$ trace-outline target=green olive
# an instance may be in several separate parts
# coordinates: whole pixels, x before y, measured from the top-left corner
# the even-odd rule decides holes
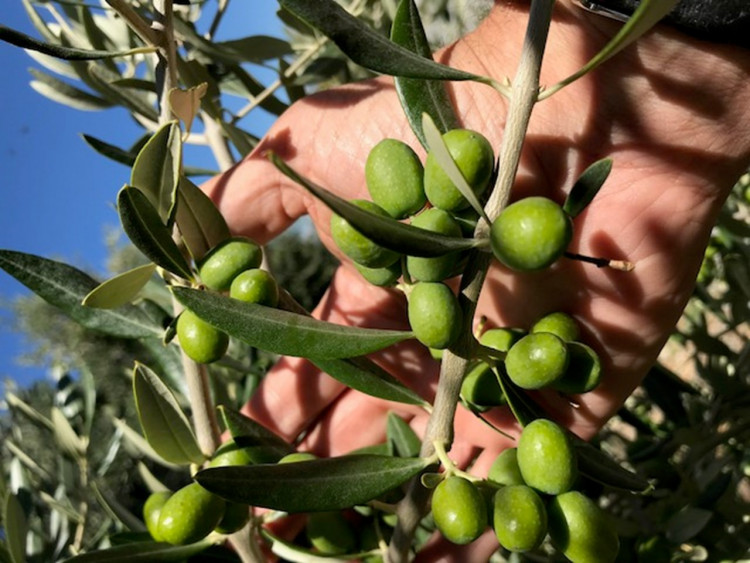
[[[513,552],[523,552],[530,551],[539,547],[546,536],[547,530],[547,515],[545,507],[539,495],[531,488],[524,484],[506,486],[496,492],[494,504],[494,529],[499,542],[506,549]]]
[[[487,139],[478,132],[465,129],[457,129],[446,132],[442,137],[448,150],[465,179],[476,195],[480,196],[486,189],[492,176],[494,167],[494,156],[492,147]],[[445,173],[432,152],[426,158],[424,173],[424,187],[428,199],[433,206],[449,211],[459,211],[470,205],[455,185]]]
[[[577,477],[577,457],[570,437],[559,425],[547,419],[536,419],[524,427],[517,445],[517,460],[520,472],[526,484],[541,492],[554,495],[563,493],[571,489]]]
[[[263,305],[270,307],[277,307],[279,299],[279,289],[276,281],[272,275],[265,270],[256,268],[242,271],[232,282],[230,288],[230,297],[249,303],[253,303]]]
[[[509,448],[500,453],[493,462],[488,473],[488,480],[498,485],[506,486],[507,485],[521,485],[525,484],[518,465],[517,456],[517,448]]]
[[[522,329],[512,328],[503,328],[494,328],[486,330],[481,336],[479,341],[482,345],[501,352],[506,352],[519,340],[526,334]]]
[[[569,217],[558,204],[544,197],[528,197],[506,207],[492,224],[490,232],[491,247],[496,258],[509,268],[519,271],[535,271],[548,267],[563,255],[572,237],[572,223]]]
[[[401,260],[399,260],[388,266],[380,268],[370,268],[354,263],[355,267],[362,277],[371,284],[380,287],[390,287],[395,286],[402,274],[402,267]]]
[[[432,509],[435,525],[445,538],[456,544],[463,545],[472,542],[482,534],[487,525],[486,501],[476,486],[465,478],[456,476],[450,476],[439,483],[432,493]]]
[[[347,221],[338,215],[332,214],[330,224],[332,238],[340,250],[354,262],[370,268],[379,268],[389,266],[399,259],[399,254],[377,244],[359,232]],[[369,212],[383,216],[388,216],[388,213],[375,203],[367,200],[352,200],[351,203]]]
[[[551,385],[562,378],[568,365],[568,349],[566,343],[552,333],[535,333],[526,335],[513,345],[506,355],[505,366],[510,379],[517,385],[525,389],[540,389]]]
[[[535,322],[530,331],[532,333],[546,332],[554,334],[566,342],[572,342],[577,340],[580,336],[580,329],[578,324],[575,319],[566,313],[562,312],[554,312],[544,316]]]
[[[597,353],[588,345],[578,342],[571,342],[567,344],[569,355],[569,362],[563,377],[553,384],[554,389],[567,394],[579,394],[589,392],[598,386],[602,377],[601,362]]]
[[[448,286],[440,282],[418,282],[412,288],[408,298],[408,316],[410,324],[416,338],[426,346],[437,349],[444,349],[449,347],[459,335],[461,327],[461,310],[454,294]]]
[[[351,525],[341,512],[335,511],[310,513],[306,529],[306,533],[310,542],[320,553],[328,555],[340,555],[353,552],[356,548],[357,540],[353,529]]]
[[[223,517],[226,503],[223,499],[211,493],[198,484],[194,482],[176,491],[162,507],[159,520],[158,532],[163,540],[174,545],[182,545],[196,542],[204,538],[219,524]]]
[[[436,257],[422,257],[408,256],[406,260],[407,271],[414,280],[433,282],[441,281],[450,277],[454,272],[460,253],[455,251]],[[453,237],[462,237],[461,228],[452,216],[444,210],[436,208],[431,208],[412,218],[411,225],[426,230]]]
[[[369,153],[365,167],[366,183],[373,201],[381,207],[392,217],[396,219],[402,219],[419,211],[427,203],[423,183],[423,167],[416,153],[407,144],[395,139],[383,139]]]
[[[281,458],[278,462],[280,464],[293,463],[318,459],[315,455],[309,452],[293,452],[288,454]]]
[[[555,497],[548,505],[549,531],[553,545],[559,550],[573,563],[610,563],[616,560],[619,549],[619,539],[615,528],[608,516],[595,502],[578,491],[570,491]]]
[[[463,399],[472,405],[480,407],[490,407],[502,405],[506,403],[505,397],[494,373],[488,364],[481,362],[470,369],[462,381],[461,392]],[[497,369],[503,369],[500,365]]]
[[[232,440],[223,444],[217,449],[208,465],[210,467],[216,467],[239,466],[266,463],[275,463],[279,458],[279,454],[275,448],[266,446],[257,446],[241,447]]]
[[[207,287],[216,291],[223,291],[228,290],[234,278],[240,273],[245,270],[259,267],[262,261],[262,251],[259,245],[250,239],[242,237],[234,237],[218,245],[207,254],[201,261],[199,265],[199,273],[202,283]]]
[[[147,530],[155,541],[164,541],[159,532],[159,520],[162,508],[170,497],[172,493],[168,491],[159,491],[151,494],[147,499],[143,507],[143,517]]]
[[[190,310],[184,310],[177,319],[176,332],[180,346],[187,356],[198,363],[206,364],[214,362],[222,358],[227,351],[229,340],[228,335],[203,320]]]
[[[221,534],[231,534],[240,530],[247,524],[250,518],[250,507],[244,504],[232,502],[226,502],[224,514],[221,520],[214,530]]]

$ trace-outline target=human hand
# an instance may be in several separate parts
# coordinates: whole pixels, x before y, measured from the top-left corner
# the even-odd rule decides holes
[[[582,170],[597,158],[612,157],[613,172],[594,202],[576,220],[571,252],[625,259],[637,264],[633,273],[614,272],[565,259],[541,274],[517,274],[495,264],[490,272],[476,311],[494,326],[527,326],[546,311],[563,310],[575,316],[584,328],[584,339],[601,354],[605,376],[599,389],[580,398],[578,409],[557,394],[542,392],[536,396],[550,415],[587,439],[618,409],[655,359],[689,297],[711,227],[733,181],[750,163],[750,118],[746,112],[750,96],[746,78],[750,65],[750,52],[701,43],[661,28],[584,78],[537,105],[533,113],[513,197],[542,194],[559,201]],[[399,138],[420,150],[401,112],[391,81],[379,79],[332,90],[298,102],[280,118],[255,152],[239,165],[206,186],[234,231],[266,243],[304,213],[310,215],[324,244],[340,257],[330,238],[328,209],[278,172],[263,154],[272,149],[304,176],[349,199],[367,197],[363,164],[370,149],[385,136]],[[291,441],[305,431],[302,447],[323,455],[337,455],[384,439],[386,413],[393,409],[421,433],[427,416],[420,410],[379,401],[348,390],[300,359],[284,358],[265,380],[245,412]],[[437,55],[443,63],[496,78],[513,75],[527,19],[524,6],[497,6],[477,31]],[[369,286],[345,259],[314,315],[338,323],[387,328],[406,328],[405,301],[399,293]],[[542,84],[552,84],[577,70],[616,32],[616,24],[582,12],[563,2],[557,4],[542,72]],[[486,86],[455,82],[449,86],[464,126],[480,131],[499,147],[507,109],[507,102]],[[480,475],[509,442],[459,407],[455,422],[456,440],[450,454],[460,465],[476,457],[472,471]],[[409,341],[375,357],[386,369],[429,399],[433,393],[439,366],[420,345]],[[486,537],[471,546],[471,560],[483,560],[497,545]],[[498,409],[488,415],[496,425],[516,432],[508,412]]]

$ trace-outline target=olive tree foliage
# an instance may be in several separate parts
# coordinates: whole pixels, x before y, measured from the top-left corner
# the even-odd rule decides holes
[[[355,389],[381,397],[423,406],[424,400],[368,363],[350,359],[412,336],[408,333],[330,332],[305,316],[323,292],[336,264],[317,241],[291,234],[266,250],[267,266],[283,289],[280,311],[227,305],[227,297],[189,290],[199,259],[229,233],[219,214],[192,184],[209,172],[182,161],[183,144],[203,146],[215,156],[217,170],[225,169],[253,149],[262,131],[253,130],[253,115],[258,107],[278,116],[295,100],[315,90],[381,73],[410,77],[397,56],[369,57],[368,46],[384,37],[421,53],[413,62],[422,78],[478,80],[507,95],[503,83],[432,65],[425,53],[474,27],[492,2],[383,0],[319,1],[312,10],[301,1],[283,0],[278,15],[286,26],[287,39],[263,37],[222,38],[220,26],[229,2],[48,2],[22,0],[38,33],[34,39],[0,27],[1,39],[26,48],[37,63],[31,85],[41,94],[72,108],[90,110],[125,108],[144,131],[128,148],[85,135],[93,150],[132,168],[128,187],[115,194],[124,230],[138,249],[114,250],[109,283],[66,264],[12,251],[1,251],[0,265],[45,300],[23,299],[16,308],[20,326],[38,343],[35,360],[48,362],[56,376],[55,386],[42,382],[27,390],[6,385],[1,484],[3,540],[0,561],[106,561],[263,560],[259,547],[263,542],[287,560],[306,561],[317,556],[322,548],[310,539],[289,543],[264,530],[262,515],[231,535],[234,551],[223,547],[228,534],[214,532],[203,540],[178,546],[156,541],[147,533],[141,509],[149,493],[182,488],[216,451],[220,431],[227,430],[235,442],[271,457],[243,468],[211,468],[195,477],[213,492],[282,512],[347,511],[348,519],[362,524],[360,541],[338,554],[365,558],[385,555],[391,532],[410,539],[406,544],[417,551],[436,527],[428,514],[407,530],[388,513],[412,478],[429,484],[436,461],[455,471],[443,452],[433,452],[396,417],[389,419],[388,441],[366,453],[284,467],[270,463],[294,448],[238,412],[279,354],[303,355]],[[745,177],[731,194],[712,238],[696,291],[661,361],[591,446],[580,445],[588,459],[586,492],[615,517],[624,555],[647,560],[737,559],[747,552],[748,452],[749,431],[744,413],[749,403],[750,347],[747,343],[750,263],[749,178]],[[227,355],[212,365],[198,365],[183,356],[174,340],[174,320],[184,304],[233,335]],[[345,218],[378,240],[387,239],[390,226],[334,197],[277,160],[276,164]],[[404,231],[401,243],[431,255],[474,243]],[[540,415],[513,384],[503,380],[505,399],[523,425]],[[430,149],[437,148],[429,121],[405,107],[414,130]],[[321,12],[342,19],[353,42],[341,41],[317,17]],[[391,33],[400,19],[426,30],[426,38]],[[652,24],[665,2],[649,2],[640,15]],[[547,541],[533,553],[537,560],[560,560]],[[275,79],[258,79],[258,66],[275,70]],[[448,118],[452,109],[435,106],[421,109]],[[599,172],[597,180],[585,182],[595,192],[607,176]],[[391,546],[393,561],[406,554]],[[504,560],[510,554],[501,548],[494,558]],[[586,204],[569,200],[567,210]]]

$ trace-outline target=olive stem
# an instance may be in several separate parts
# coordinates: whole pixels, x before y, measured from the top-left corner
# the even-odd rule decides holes
[[[551,19],[554,0],[532,0],[526,34],[517,72],[512,86],[508,115],[499,156],[500,170],[495,186],[485,207],[485,212],[491,221],[495,219],[507,202],[517,171],[524,139],[532,111],[539,92],[539,75]],[[420,455],[425,458],[433,455],[435,441],[445,446],[452,443],[454,418],[459,399],[461,383],[469,361],[468,356],[476,344],[472,334],[473,318],[481,289],[491,262],[491,254],[474,250],[470,255],[466,269],[462,277],[459,301],[463,315],[463,328],[459,342],[444,354],[434,405],[423,440]],[[400,502],[397,510],[398,522],[387,554],[389,563],[405,563],[409,558],[409,552],[414,534],[427,507],[431,491],[423,487],[418,476],[411,480],[405,498]],[[474,236],[479,239],[489,239],[489,224],[484,219],[479,219]]]

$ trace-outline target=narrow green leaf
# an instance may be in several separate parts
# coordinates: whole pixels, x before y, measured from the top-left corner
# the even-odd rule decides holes
[[[571,432],[578,458],[578,467],[581,474],[594,481],[614,488],[641,493],[647,493],[652,487],[648,480],[626,469],[609,456],[599,449],[575,436]]]
[[[92,290],[82,301],[83,306],[107,309],[116,308],[131,302],[154,274],[156,267],[152,262],[122,273],[104,282]]]
[[[490,224],[490,220],[487,217],[482,206],[452,157],[442,137],[441,131],[437,127],[429,114],[425,113],[422,116],[422,128],[429,150],[434,156],[440,166],[456,187],[466,199],[474,210],[480,215]]]
[[[153,449],[167,461],[179,464],[202,463],[204,459],[189,422],[169,389],[153,371],[141,364],[136,364],[133,375],[133,387],[136,406],[139,418],[145,437]]]
[[[86,448],[86,443],[76,433],[65,416],[60,409],[56,407],[52,407],[51,412],[51,418],[53,425],[55,437],[62,450],[75,460],[79,459],[85,456]]]
[[[222,215],[208,196],[192,182],[183,176],[178,185],[176,217],[176,222],[182,237],[193,259],[197,262],[211,249],[232,235]]]
[[[294,52],[289,42],[279,38],[268,36],[256,35],[233,40],[214,43],[214,47],[221,51],[222,56],[232,59],[236,62],[248,62],[261,63],[273,59],[278,59],[291,54]]]
[[[313,549],[305,549],[292,542],[286,541],[274,535],[263,529],[261,532],[270,542],[271,551],[282,560],[292,563],[345,563],[352,558],[342,559],[329,555],[320,555]]]
[[[120,190],[117,200],[119,213],[123,228],[133,244],[147,257],[159,266],[186,279],[192,279],[190,267],[172,238],[170,231],[164,224],[159,215],[145,194],[136,188],[126,186]]]
[[[125,87],[116,86],[116,81],[123,79],[120,75],[111,71],[100,63],[91,62],[87,63],[75,62],[74,66],[84,82],[97,91],[104,97],[117,105],[121,105],[133,113],[140,115],[156,123],[159,116],[154,106],[155,96]]]
[[[177,299],[201,318],[235,338],[252,346],[283,355],[306,357],[321,360],[345,358],[369,354],[413,337],[412,332],[373,329],[345,326],[319,320],[303,315],[255,304],[242,302],[216,293],[175,286],[172,290]]]
[[[177,121],[173,121],[164,125],[158,130],[154,134],[144,146],[136,158],[131,174],[131,185],[137,188],[143,192],[157,211],[164,224],[170,225],[173,218],[177,187],[179,182],[182,157],[182,151],[181,132]]]
[[[65,563],[154,563],[183,562],[188,558],[202,552],[212,545],[212,541],[207,539],[197,543],[181,546],[173,546],[167,543],[151,542],[130,543],[103,550],[90,552],[78,555],[66,560]]]
[[[441,133],[458,127],[458,120],[443,82],[441,81],[396,77],[395,84],[398,95],[406,116],[412,129],[422,145],[428,148],[422,127],[422,114],[426,113],[432,117]],[[391,30],[391,40],[417,54],[427,58],[433,58],[417,7],[414,0],[400,0]]]
[[[426,460],[419,458],[400,458],[372,455],[353,455],[333,458],[305,461],[292,464],[241,466],[207,469],[196,474],[195,479],[208,490],[225,498],[251,505],[291,512],[301,512],[337,510],[365,503],[402,484],[428,466]]]
[[[610,174],[612,167],[612,159],[605,158],[597,161],[588,167],[575,182],[563,205],[563,209],[569,216],[574,217],[581,213],[585,208],[593,199]]]
[[[0,40],[22,48],[40,52],[54,57],[66,60],[76,60],[80,61],[104,59],[123,57],[141,53],[147,53],[154,52],[156,48],[148,47],[144,47],[115,52],[79,49],[40,41],[25,34],[0,24]]]
[[[79,380],[84,406],[84,436],[90,437],[94,419],[96,412],[96,401],[97,393],[94,375],[88,365],[84,365],[80,370]]]
[[[99,284],[88,275],[68,265],[32,255],[8,250],[0,250],[0,267],[38,295],[67,314],[84,327],[122,338],[160,337],[163,331],[162,327],[154,323],[137,307],[127,306],[113,310],[95,309],[81,305],[83,298]]]
[[[26,539],[28,528],[26,517],[23,509],[19,501],[14,494],[8,494],[4,500],[2,524],[5,532],[5,538],[10,556],[13,563],[22,563],[26,561],[25,555]]]
[[[268,447],[277,448],[281,456],[285,455],[294,451],[293,447],[281,437],[269,430],[261,424],[250,418],[243,415],[239,412],[222,405],[218,408],[227,429],[230,433],[234,441],[241,447],[268,446]]]
[[[128,446],[135,450],[135,454],[131,453],[132,457],[138,457],[141,455],[164,467],[175,470],[180,469],[180,464],[171,463],[162,458],[144,438],[135,430],[128,426],[126,422],[113,417],[112,421],[115,425],[122,432]]]
[[[37,79],[30,82],[30,86],[37,92],[51,100],[76,109],[86,111],[96,111],[110,108],[113,104],[109,101],[84,91],[35,68],[30,68],[29,72]]]
[[[81,134],[83,140],[98,153],[110,159],[130,167],[135,161],[136,154],[127,151],[86,134]]]
[[[311,361],[319,368],[335,379],[353,389],[378,398],[407,404],[422,405],[428,404],[422,398],[376,364],[364,358],[352,358],[341,360],[330,360],[312,359]]]
[[[267,88],[259,81],[237,64],[228,69],[229,72],[221,78],[221,87],[222,91],[247,98],[252,98],[258,95]],[[284,103],[277,97],[273,95],[267,95],[260,103],[260,107],[275,115],[280,115],[288,108],[288,104]],[[282,58],[280,70],[283,72],[285,64]],[[283,76],[281,80],[286,80]]]
[[[439,64],[391,41],[348,12],[333,0],[318,0],[314,3],[307,0],[278,0],[281,6],[327,36],[354,62],[373,71],[395,76],[444,80],[472,80],[487,82],[489,79]]]
[[[129,530],[136,533],[146,531],[146,528],[142,520],[135,515],[118,501],[115,495],[106,490],[103,490],[95,481],[90,485],[99,504],[109,515],[113,521],[120,522]]]
[[[503,369],[493,365],[492,369],[499,384],[502,389],[508,404],[516,419],[522,427],[535,419],[543,415],[542,411],[524,391],[513,383]]]
[[[714,515],[714,511],[692,506],[686,506],[667,520],[665,534],[668,540],[676,545],[682,544],[689,541],[704,529]]]
[[[483,242],[476,239],[455,237],[440,234],[408,225],[387,217],[373,214],[341,198],[301,176],[279,158],[276,154],[270,153],[269,158],[280,171],[305,188],[324,203],[333,211],[345,219],[356,229],[364,235],[382,246],[412,256],[431,257],[481,246]]]
[[[545,99],[578,79],[594,69],[632,43],[655,25],[672,10],[679,0],[643,0],[627,22],[607,45],[579,70],[560,82],[542,91],[539,96],[539,100]]]
[[[395,455],[402,457],[418,457],[421,447],[421,440],[405,420],[393,412],[388,412],[386,431],[388,440],[388,444],[392,446]]]

